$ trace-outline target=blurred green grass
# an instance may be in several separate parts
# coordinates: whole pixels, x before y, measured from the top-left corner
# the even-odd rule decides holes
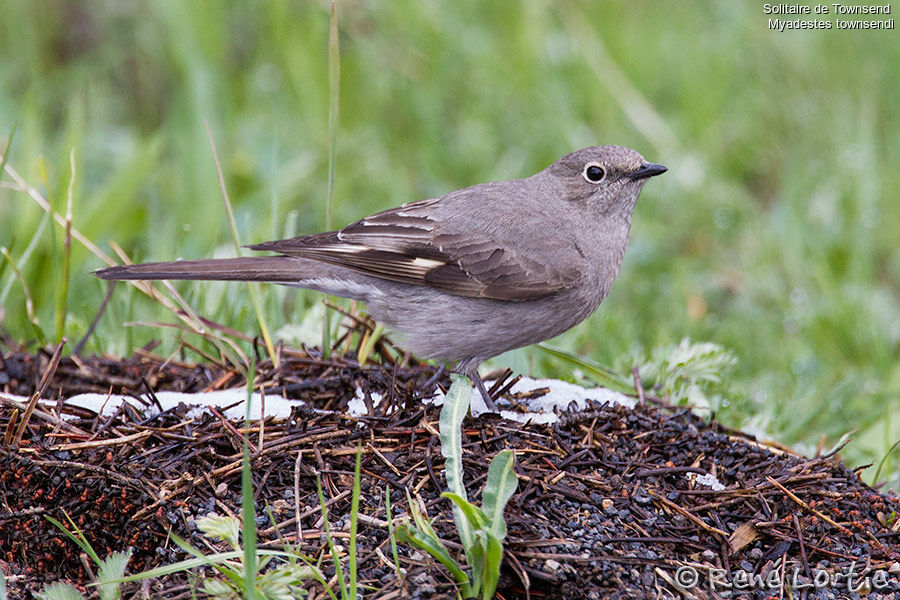
[[[718,2],[674,3],[610,1],[387,2],[341,1],[341,114],[334,221],[341,225],[371,212],[483,181],[528,176],[574,148],[601,143],[627,144],[672,171],[647,186],[636,209],[631,243],[619,281],[597,314],[553,343],[629,372],[632,364],[683,337],[720,343],[738,356],[730,400],[717,415],[732,426],[761,427],[786,442],[814,445],[823,434],[832,442],[849,430],[858,432],[845,454],[857,464],[879,460],[900,430],[900,243],[900,44],[894,31],[773,32],[757,3]],[[75,148],[74,225],[102,247],[114,239],[137,261],[227,254],[230,240],[203,121],[211,123],[243,241],[251,242],[323,229],[328,148],[328,12],[325,2],[208,3],[197,0],[142,2],[0,1],[0,140],[18,126],[8,162],[63,212],[70,181],[69,152]],[[39,242],[21,268],[43,330],[51,333],[62,277],[64,236],[25,195],[0,187],[0,243],[18,260],[37,231]],[[123,321],[164,319],[159,307],[121,284],[87,350],[123,354],[155,338],[174,348],[174,334],[150,328],[122,328]],[[102,264],[76,243],[73,249],[66,332],[72,340],[83,335],[106,290],[90,273]],[[203,314],[252,334],[258,330],[245,288],[220,284],[179,285]],[[0,275],[2,326],[14,339],[33,341],[22,288],[8,267]],[[270,285],[263,295],[273,329],[301,320],[318,297]],[[569,376],[569,367],[529,348],[497,360],[537,374]]]

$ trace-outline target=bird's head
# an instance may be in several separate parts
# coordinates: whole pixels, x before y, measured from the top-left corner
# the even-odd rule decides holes
[[[574,203],[578,203],[602,214],[626,214],[629,218],[641,188],[648,178],[667,172],[667,168],[661,165],[647,162],[638,152],[625,147],[608,145],[588,147],[568,154],[546,169],[542,175],[553,178],[555,186],[560,186],[564,198]]]

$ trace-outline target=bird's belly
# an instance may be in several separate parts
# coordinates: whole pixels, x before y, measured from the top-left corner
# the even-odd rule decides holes
[[[559,335],[582,321],[593,312],[603,297],[599,290],[591,297],[577,297],[574,292],[565,292],[534,300],[510,302],[454,296],[426,288],[410,285],[403,298],[395,298],[370,303],[369,310],[373,317],[402,334],[400,345],[420,356],[445,360],[486,359],[509,350],[533,344]]]

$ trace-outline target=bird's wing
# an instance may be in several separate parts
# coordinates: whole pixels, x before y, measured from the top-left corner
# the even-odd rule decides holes
[[[457,206],[455,211],[443,210],[445,198],[408,204],[376,214],[351,224],[342,230],[252,245],[252,249],[314,259],[351,268],[366,274],[396,281],[432,287],[455,295],[513,301],[533,299],[551,294],[574,284],[580,276],[582,255],[572,242],[544,244],[540,240],[520,238],[533,236],[517,236],[513,228],[498,228],[496,215],[488,222],[459,213],[466,206]],[[546,233],[536,227],[528,233]]]

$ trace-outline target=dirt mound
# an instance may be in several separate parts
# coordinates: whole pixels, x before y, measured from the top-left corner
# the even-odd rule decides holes
[[[489,416],[465,421],[465,478],[471,494],[478,503],[490,458],[504,448],[515,449],[520,487],[505,511],[509,532],[499,596],[505,598],[564,598],[785,597],[885,597],[900,590],[900,502],[867,486],[834,455],[808,459],[700,419],[684,409],[651,399],[633,408],[599,406],[567,415],[554,425],[521,424]],[[163,390],[197,391],[244,385],[243,375],[222,366],[184,364],[145,354],[122,360],[103,358],[61,359],[44,396],[15,444],[25,408],[1,394],[32,395],[48,366],[49,356],[9,353],[0,358],[0,564],[13,598],[26,596],[44,582],[61,579],[83,584],[89,581],[76,546],[43,517],[73,518],[100,555],[133,547],[130,573],[187,557],[168,538],[169,530],[204,548],[193,520],[209,513],[240,514],[241,422],[232,422],[220,410],[193,411],[187,406],[159,412],[152,393]],[[395,577],[385,521],[385,489],[390,491],[393,516],[406,515],[406,490],[421,496],[437,531],[453,551],[459,548],[448,501],[438,497],[445,487],[437,431],[438,409],[420,402],[449,379],[429,365],[361,367],[346,359],[321,360],[302,353],[286,353],[278,369],[263,361],[258,368],[268,394],[303,400],[289,419],[253,421],[249,433],[261,547],[281,547],[276,530],[290,544],[302,537],[302,552],[315,558],[327,551],[314,480],[321,475],[334,535],[345,539],[356,447],[362,445],[362,492],[359,546],[359,579],[367,598],[445,598],[455,596],[450,575],[422,552],[400,545],[401,578]],[[108,416],[70,407],[64,399],[85,391],[135,394],[135,402]],[[189,598],[191,582],[183,575],[154,580],[147,591],[155,597]],[[360,389],[367,400],[377,393],[387,400],[359,419],[341,412]]]

